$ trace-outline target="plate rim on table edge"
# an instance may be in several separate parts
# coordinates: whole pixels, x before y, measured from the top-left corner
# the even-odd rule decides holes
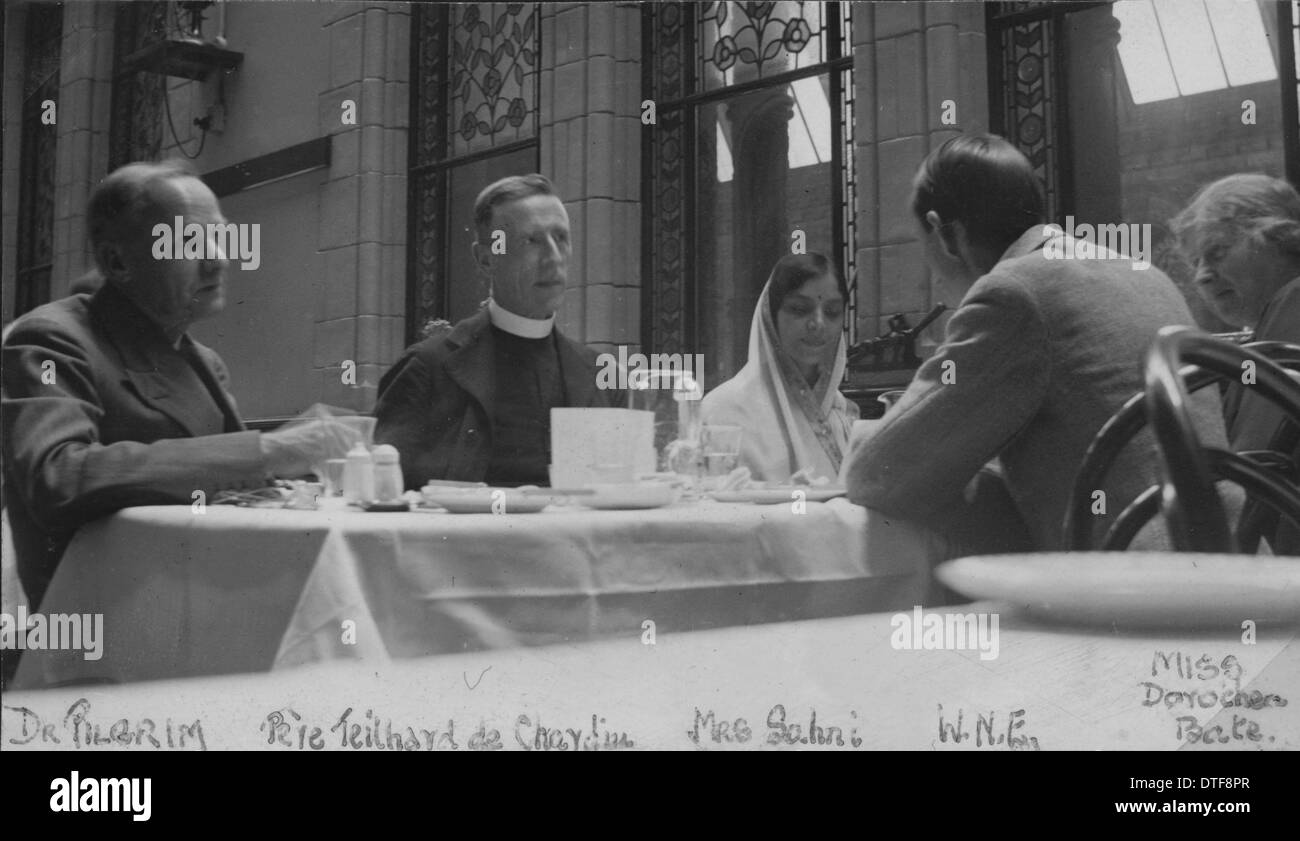
[[[715,501],[727,503],[774,504],[796,501],[790,494],[798,490],[806,491],[805,502],[824,502],[847,495],[847,487],[839,486],[810,486],[792,485],[788,486],[724,491],[709,491],[704,494]]]
[[[946,561],[935,567],[935,577],[952,590],[975,601],[998,601],[1021,607],[1033,616],[1056,623],[1143,628],[1237,628],[1247,619],[1263,623],[1300,626],[1300,557],[1161,552],[1057,552],[969,556]]]

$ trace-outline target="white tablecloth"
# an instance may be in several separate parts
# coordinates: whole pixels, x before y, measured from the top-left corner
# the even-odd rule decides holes
[[[631,638],[725,626],[909,608],[927,598],[935,544],[925,531],[838,499],[797,510],[790,504],[763,506],[706,502],[645,511],[596,511],[568,506],[533,514],[364,513],[353,509],[298,511],[208,506],[202,514],[182,506],[131,509],[83,528],[70,546],[41,607],[43,613],[103,613],[105,626],[103,657],[89,661],[77,650],[24,652],[16,683],[19,688],[95,680],[117,682],[266,670],[337,658],[382,659],[613,637]]]
[[[337,661],[274,673],[6,694],[0,731],[4,747],[122,751],[125,742],[145,750],[238,748],[310,753],[314,750],[572,749],[614,746],[666,749],[965,750],[1300,750],[1300,642],[1296,628],[1263,628],[1254,644],[1244,645],[1236,632],[1133,631],[1048,625],[999,604],[981,603],[950,610],[1000,613],[998,657],[986,660],[977,650],[895,648],[895,618],[888,613],[658,635],[654,646],[633,638],[467,653],[374,664]],[[1242,777],[1226,759],[1198,773]],[[303,773],[327,773],[327,767],[307,765]]]

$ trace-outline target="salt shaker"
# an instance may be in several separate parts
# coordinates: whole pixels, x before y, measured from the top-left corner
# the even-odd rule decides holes
[[[375,477],[374,464],[370,453],[363,443],[359,442],[347,453],[343,484],[345,500],[350,503],[361,504],[375,500]]]
[[[372,453],[374,464],[374,491],[376,501],[383,503],[388,502],[401,502],[404,489],[404,484],[398,452],[395,447],[386,444],[376,445]]]

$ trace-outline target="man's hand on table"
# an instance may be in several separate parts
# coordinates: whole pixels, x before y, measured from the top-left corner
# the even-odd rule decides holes
[[[315,472],[326,460],[346,457],[347,452],[363,438],[359,431],[337,420],[325,418],[292,425],[262,434],[260,443],[269,474],[282,477],[293,477]]]

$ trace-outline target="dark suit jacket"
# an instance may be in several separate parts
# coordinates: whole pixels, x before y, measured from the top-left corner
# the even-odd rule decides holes
[[[1037,550],[1059,548],[1068,497],[1083,455],[1101,426],[1133,395],[1143,390],[1144,357],[1161,326],[1193,324],[1191,312],[1175,285],[1157,269],[1135,270],[1128,259],[1101,260],[1047,259],[1042,226],[1035,226],[1011,246],[991,272],[977,280],[949,320],[943,345],[922,365],[903,397],[871,434],[854,445],[847,474],[850,500],[903,517],[940,520],[960,505],[966,485],[988,461],[999,458],[1008,490]],[[1145,431],[1116,459],[1105,486],[1106,511],[1096,529],[1098,536],[1139,492],[1156,483],[1158,475],[1153,438]],[[1204,389],[1193,397],[1194,418],[1204,444],[1226,444],[1218,396]],[[1141,548],[1157,548],[1164,543],[1162,528],[1153,541]]]
[[[1250,387],[1237,382],[1229,386],[1225,400],[1225,411],[1232,448],[1237,451],[1269,449],[1273,437],[1285,420],[1285,413],[1279,406],[1251,391]],[[1276,293],[1267,305],[1255,330],[1255,341],[1280,341],[1300,344],[1300,277],[1292,280]],[[1300,530],[1283,518],[1274,534],[1268,535],[1274,554],[1300,555]],[[1300,448],[1291,455],[1300,460]]]
[[[410,348],[381,379],[375,412],[377,417],[375,442],[393,444],[400,453],[404,479],[409,489],[420,489],[428,480],[484,481],[488,469],[493,438],[490,412],[495,396],[494,340],[486,308],[452,327],[446,326]],[[557,333],[560,362],[570,407],[618,407],[626,392],[596,389],[596,352]]]
[[[210,496],[223,489],[261,486],[266,479],[258,432],[245,431],[233,399],[226,391],[227,371],[216,353],[195,342],[195,348],[223,394],[219,406],[192,366],[143,313],[109,285],[92,295],[76,295],[39,307],[15,322],[3,345],[3,442],[6,495],[21,581],[35,609],[72,533],[82,524],[125,507],[155,504],[191,503],[196,489]]]

